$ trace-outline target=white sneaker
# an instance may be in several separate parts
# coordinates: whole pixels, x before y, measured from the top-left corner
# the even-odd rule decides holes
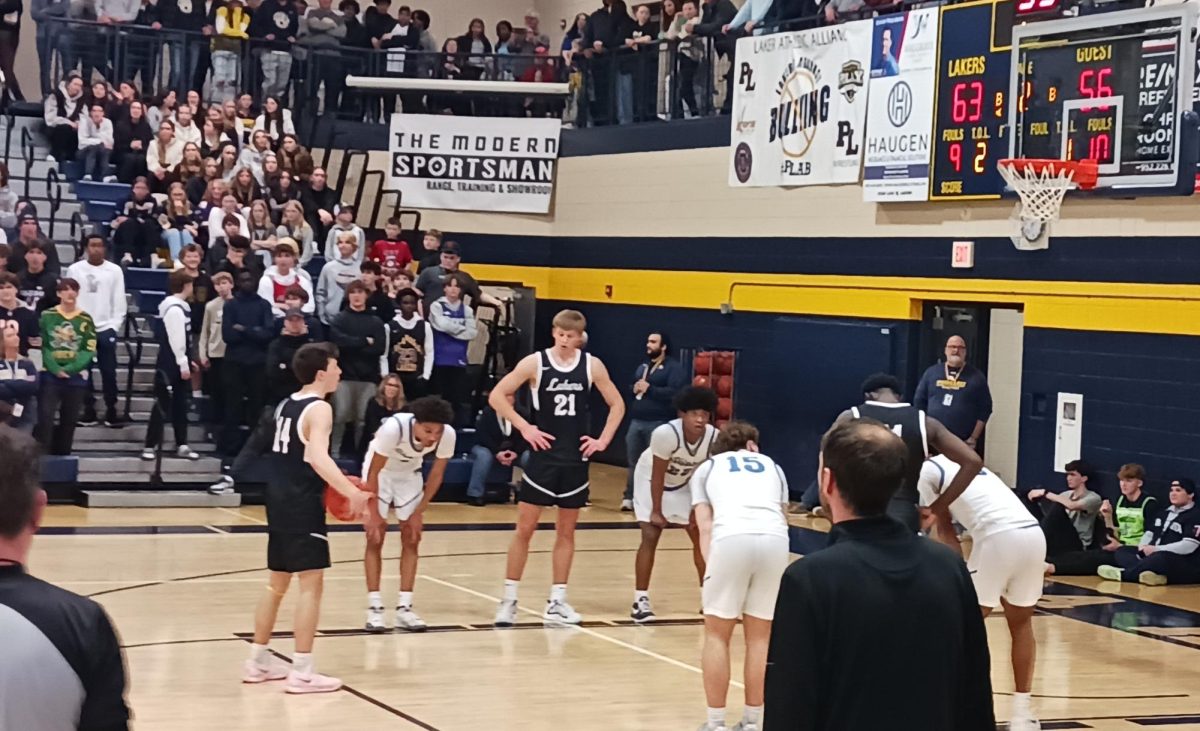
[[[367,619],[365,624],[365,628],[368,632],[379,633],[386,632],[388,629],[384,622],[384,608],[381,606],[373,606],[368,608],[367,613]]]
[[[760,727],[758,724],[750,723],[743,721],[739,721],[732,729],[732,731],[759,731]]]
[[[288,677],[291,669],[276,662],[271,662],[268,666],[263,666],[248,658],[244,663],[243,670],[242,682],[254,684],[271,681],[282,680]]]
[[[93,177],[90,173],[81,177],[82,182],[83,181],[91,182],[93,181]]]
[[[727,727],[723,724],[715,726],[711,724],[706,721],[700,725],[698,731],[728,731]]]
[[[156,453],[154,449],[150,448],[144,448],[141,453],[141,459],[145,461],[152,461],[155,459]]]
[[[216,495],[229,494],[233,493],[235,482],[232,477],[224,474],[221,479],[209,486],[206,490],[211,494]]]
[[[573,625],[577,625],[581,623],[582,619],[581,615],[572,608],[569,604],[564,601],[554,600],[548,600],[543,616],[543,621]]]
[[[633,501],[630,499],[622,499],[620,507],[621,512],[633,512]]]
[[[50,165],[55,165],[58,163],[57,162],[56,158],[52,155],[48,154],[45,159]]]
[[[195,461],[200,459],[200,455],[185,444],[178,447],[176,451],[176,455],[177,457],[190,460]]]
[[[117,176],[113,175],[108,175],[103,178],[102,182],[107,183],[113,183],[117,182]]]
[[[427,627],[426,623],[413,611],[411,607],[398,606],[396,612],[395,626],[399,629],[411,632],[422,632],[426,631]]]
[[[1014,718],[1009,721],[1008,727],[1009,731],[1040,731],[1040,721],[1028,718],[1022,719]]]
[[[499,627],[512,627],[515,623],[517,611],[517,600],[501,600],[494,619],[494,626]]]
[[[633,603],[631,611],[631,617],[635,622],[639,623],[653,622],[656,618],[655,614],[652,609],[648,596],[644,596],[639,598]]]
[[[121,261],[122,264],[131,264],[133,261],[133,256],[129,253],[127,253],[122,256]]]
[[[285,689],[287,693],[296,694],[322,693],[338,691],[342,686],[342,681],[337,678],[316,673],[304,675],[292,670],[287,677],[287,684]]]

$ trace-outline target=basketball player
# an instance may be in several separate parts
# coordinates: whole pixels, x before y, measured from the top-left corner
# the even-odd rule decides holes
[[[699,731],[724,731],[726,698],[730,679],[730,640],[738,621],[741,617],[745,641],[744,676],[745,704],[743,719],[734,727],[735,731],[758,731],[762,716],[767,655],[779,582],[789,563],[788,527],[785,512],[789,492],[783,472],[772,459],[758,452],[758,430],[747,422],[735,421],[726,424],[717,435],[713,457],[696,468],[690,482],[696,522],[699,528],[701,549],[707,562],[702,591],[705,631],[702,664],[708,718]]]
[[[315,673],[311,652],[319,614],[323,583],[323,570],[331,566],[323,497],[326,483],[347,498],[351,512],[362,516],[372,495],[353,486],[328,454],[333,415],[327,397],[336,390],[341,374],[336,346],[324,342],[303,345],[296,353],[291,364],[301,389],[280,403],[275,410],[270,472],[265,497],[268,527],[268,586],[257,607],[251,657],[244,664],[243,682],[254,683],[285,679],[287,693],[318,693],[336,691],[343,685],[339,679]],[[295,652],[291,671],[273,661],[268,645],[280,605],[294,575],[298,575],[300,590],[294,621]]]
[[[657,547],[663,529],[672,526],[683,527],[693,544],[693,558],[702,584],[704,573],[704,560],[700,550],[698,529],[692,518],[692,495],[688,484],[694,470],[709,457],[717,430],[709,423],[719,400],[712,389],[689,386],[678,392],[673,402],[679,417],[657,427],[651,433],[649,447],[639,456],[634,473],[634,511],[641,529],[641,541],[635,563],[635,595],[630,617],[640,623],[655,621],[648,590]]]
[[[553,347],[528,355],[493,388],[488,401],[497,414],[519,430],[532,450],[518,493],[518,522],[508,551],[505,590],[494,620],[496,627],[512,627],[516,616],[519,583],[527,561],[529,545],[544,507],[557,507],[556,539],[552,554],[552,589],[543,614],[543,621],[578,625],[583,619],[566,601],[567,584],[574,554],[574,534],[580,508],[586,504],[589,492],[588,459],[608,447],[624,416],[624,404],[602,361],[581,350],[585,342],[586,319],[575,310],[562,310],[552,321]],[[594,385],[610,408],[604,428],[599,438],[590,436],[588,395]],[[508,400],[525,383],[531,388],[534,422],[525,420]]]
[[[384,421],[369,446],[364,461],[366,489],[378,496],[378,510],[369,510],[364,526],[366,537],[364,567],[368,592],[367,631],[386,632],[380,586],[382,567],[382,550],[388,526],[388,512],[393,509],[400,524],[401,545],[400,566],[400,586],[395,622],[397,628],[414,632],[424,631],[427,626],[413,610],[413,596],[423,525],[423,512],[441,487],[447,464],[454,455],[456,435],[451,423],[455,414],[449,403],[434,395],[409,402],[408,412],[395,414]],[[435,460],[427,477],[422,481],[422,464],[424,455],[435,451]]]
[[[878,373],[868,377],[861,386],[866,399],[863,404],[844,411],[834,423],[839,423],[854,418],[871,418],[883,423],[901,438],[908,449],[906,480],[889,503],[888,514],[914,531],[930,529],[937,517],[942,520],[947,516],[949,507],[963,492],[982,468],[982,460],[975,451],[936,420],[910,404],[900,401],[901,388],[897,378],[889,374]],[[930,445],[960,467],[945,490],[927,507],[918,510],[918,482],[922,464],[930,455]]]
[[[966,489],[949,507],[950,516],[937,522],[937,539],[961,553],[961,549],[949,517],[966,528],[973,540],[968,567],[984,618],[1001,605],[1011,638],[1011,659],[1015,686],[1009,730],[1014,731],[1035,731],[1040,727],[1033,716],[1030,696],[1036,656],[1036,642],[1031,621],[1035,607],[1042,594],[1046,541],[1039,524],[1012,490],[995,474],[983,468]],[[960,472],[960,467],[944,455],[937,455],[924,463],[920,473],[919,488],[921,504],[928,505],[942,495],[952,479]]]

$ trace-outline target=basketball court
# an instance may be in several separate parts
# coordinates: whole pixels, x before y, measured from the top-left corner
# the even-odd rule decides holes
[[[585,619],[582,628],[544,627],[539,616],[549,580],[550,530],[537,534],[520,601],[524,620],[512,630],[491,628],[515,506],[470,507],[435,503],[429,510],[415,604],[431,628],[427,633],[370,635],[363,631],[365,600],[361,562],[364,537],[351,526],[331,534],[334,567],[327,573],[316,655],[320,668],[344,678],[345,691],[317,697],[288,697],[280,684],[243,685],[239,680],[254,605],[266,582],[263,508],[125,509],[50,508],[46,529],[35,542],[31,571],[102,603],[117,625],[129,664],[130,696],[137,729],[249,731],[266,727],[313,729],[343,726],[439,729],[685,729],[703,720],[704,701],[698,667],[702,635],[698,594],[686,535],[669,531],[660,546],[652,590],[660,622],[636,627],[628,617],[638,536],[631,516],[617,511],[624,470],[597,465],[593,471],[596,499],[581,522],[569,598]],[[1034,694],[1044,728],[1119,730],[1162,726],[1183,730],[1200,728],[1200,588],[1128,588],[1087,578],[1049,583],[1035,624],[1040,648]],[[995,615],[988,622],[998,714],[1006,714],[1011,688],[1005,620]],[[396,589],[399,544],[394,533],[385,549],[384,594],[389,605]],[[806,517],[793,521],[803,541],[813,541],[828,524]],[[279,631],[289,631],[292,596],[281,610]],[[271,645],[285,660],[293,648],[285,635]],[[730,696],[730,715],[741,711],[736,686]],[[740,663],[740,646],[735,638],[734,663]]]

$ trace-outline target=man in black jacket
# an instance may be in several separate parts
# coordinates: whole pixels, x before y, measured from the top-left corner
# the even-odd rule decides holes
[[[702,15],[698,22],[689,20],[690,31],[699,36],[714,38],[713,45],[717,56],[728,56],[729,70],[726,75],[726,93],[721,113],[730,113],[733,96],[733,85],[737,72],[735,61],[736,37],[724,33],[724,28],[731,23],[737,13],[737,9],[730,0],[704,0]],[[706,108],[710,100],[706,100]]]
[[[903,441],[879,422],[863,418],[836,423],[822,440],[819,471],[820,499],[834,524],[829,547],[792,564],[783,576],[777,601],[767,664],[764,731],[878,731],[882,729],[920,729],[924,731],[995,731],[986,631],[973,584],[963,561],[948,548],[917,535],[886,515],[887,506],[906,474],[907,451]]]
[[[299,390],[300,385],[292,369],[292,359],[301,346],[316,340],[308,328],[305,314],[298,308],[289,308],[282,319],[282,331],[270,344],[267,351],[266,377],[267,381],[268,405],[275,404]]]
[[[305,218],[314,232],[314,240],[320,242],[326,241],[330,228],[335,221],[340,195],[338,190],[327,184],[327,174],[325,169],[318,167],[313,170],[308,183],[300,188],[299,200],[303,208]]]
[[[236,455],[240,447],[240,426],[256,424],[263,406],[266,356],[267,347],[275,332],[275,318],[270,304],[258,295],[258,282],[250,273],[242,271],[236,278],[237,291],[233,298],[224,304],[222,315],[222,336],[226,343],[226,352],[223,367],[223,385],[225,396],[225,429],[219,444],[219,451],[226,456]]]
[[[367,287],[361,280],[350,282],[346,289],[348,308],[337,315],[330,326],[330,340],[338,346],[340,355],[338,361],[342,371],[341,379],[332,398],[334,417],[330,449],[336,459],[343,454],[342,445],[348,423],[353,425],[350,443],[357,445],[368,403],[374,397],[381,374],[380,359],[386,347],[386,329],[383,322],[366,310]]]
[[[481,413],[476,424],[477,443],[471,448],[472,468],[467,493],[469,504],[480,507],[485,505],[485,484],[493,464],[498,461],[503,467],[510,468],[514,463],[524,468],[529,456],[529,447],[518,430],[514,429],[511,423],[499,416],[491,406],[487,406]],[[509,394],[508,399],[510,404],[515,404],[515,397]]]

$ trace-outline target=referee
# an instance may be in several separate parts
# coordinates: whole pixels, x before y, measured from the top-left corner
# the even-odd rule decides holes
[[[37,452],[33,441],[8,426],[0,427],[0,532],[0,703],[0,731],[128,731],[129,711],[125,701],[125,669],[118,641],[109,619],[97,603],[27,575],[25,567],[33,537],[40,524],[47,500],[37,481]]]

